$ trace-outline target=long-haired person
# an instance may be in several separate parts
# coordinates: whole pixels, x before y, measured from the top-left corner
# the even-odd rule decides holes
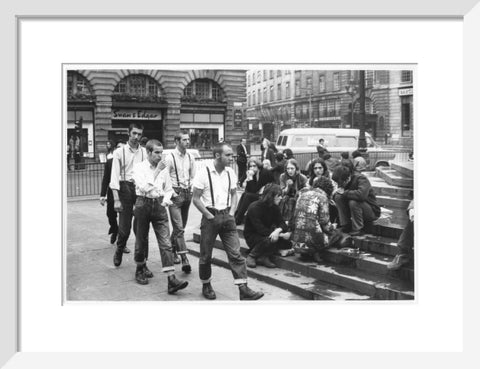
[[[282,212],[283,219],[287,222],[289,222],[293,216],[293,214],[295,207],[295,199],[297,192],[303,188],[307,186],[307,177],[300,173],[300,169],[298,163],[295,159],[288,159],[285,166],[285,171],[280,177],[280,186],[282,190],[282,194],[283,196],[280,207]]]

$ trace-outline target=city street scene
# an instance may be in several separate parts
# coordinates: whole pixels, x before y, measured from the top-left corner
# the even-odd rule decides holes
[[[278,69],[141,69],[66,69],[65,156],[66,236],[65,301],[245,301],[366,300],[415,300],[414,220],[414,81],[416,74],[412,66],[387,70],[369,66],[363,70],[310,68],[289,70],[288,65]]]

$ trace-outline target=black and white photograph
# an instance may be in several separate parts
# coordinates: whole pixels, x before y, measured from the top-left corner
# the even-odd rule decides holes
[[[143,66],[63,65],[64,191],[66,197],[65,302],[92,301],[255,301],[296,302],[308,300],[352,301],[415,300],[414,173],[415,89],[416,65],[363,66],[281,65],[245,65],[242,70],[219,64],[215,69],[164,68],[160,65]]]

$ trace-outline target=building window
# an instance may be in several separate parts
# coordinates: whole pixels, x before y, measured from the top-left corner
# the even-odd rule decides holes
[[[247,85],[250,86],[251,84],[251,78],[250,74],[247,74]]]
[[[412,82],[412,71],[408,70],[402,70],[401,73],[401,82]]]
[[[340,82],[339,73],[334,73],[333,76],[333,89],[334,91],[338,91],[340,88]]]
[[[266,81],[267,79],[267,71],[265,70],[263,70],[263,81]]]
[[[286,93],[285,96],[286,94],[285,98],[287,99],[290,99],[291,95],[290,97],[290,82],[286,82],[286,90],[285,88]]]
[[[268,101],[267,91],[267,87],[264,87],[263,90],[263,98],[265,103],[269,102]]]
[[[339,115],[339,100],[337,99],[327,99],[329,100],[324,100],[319,103],[319,116],[322,117],[335,117]]]
[[[282,98],[282,94],[281,85],[280,82],[277,86],[277,100],[281,100]]]
[[[300,80],[296,80],[295,83],[295,96],[299,96],[300,94]]]
[[[319,88],[320,92],[325,92],[326,87],[325,84],[325,75],[320,75],[319,80]]]
[[[402,102],[401,107],[401,113],[402,131],[402,135],[403,135],[411,130],[411,103],[409,102]]]
[[[306,88],[308,93],[312,93],[313,91],[312,78],[310,77],[308,77],[306,81]]]
[[[285,70],[285,75],[290,75],[291,73],[291,71],[289,70]]]
[[[256,99],[256,95],[255,91],[253,91],[252,96],[252,105],[256,105],[257,103]]]
[[[374,72],[372,71],[368,71],[368,69],[365,73],[365,87],[368,88],[369,88],[373,87],[373,82]]]
[[[277,70],[277,77],[281,77],[282,75],[282,70]]]
[[[270,87],[270,101],[274,101],[274,89],[272,84]]]
[[[375,72],[375,83],[378,84],[388,84],[388,71],[380,70],[376,71]]]
[[[274,75],[274,71],[272,70],[270,70],[269,73],[269,78],[272,79],[273,79]]]
[[[114,90],[114,94],[124,94],[132,96],[138,96],[142,97],[147,96],[153,96],[157,97],[161,96],[160,89],[157,82],[152,78],[148,76],[144,75],[131,75],[126,77],[118,83]]]
[[[261,71],[257,71],[257,83],[260,83],[261,81]]]
[[[250,106],[251,104],[251,94],[248,94],[247,99],[247,105]]]
[[[222,90],[219,85],[215,82],[211,80],[207,79],[198,79],[193,81],[185,87],[184,92],[184,100],[210,100],[218,102],[222,102],[224,98]]]
[[[84,96],[89,96],[89,97],[93,96],[92,89],[87,79],[80,74],[72,71],[67,71],[67,94],[68,98]]]
[[[263,98],[261,93],[261,89],[259,89],[257,90],[258,100],[258,104],[262,104],[263,102]]]

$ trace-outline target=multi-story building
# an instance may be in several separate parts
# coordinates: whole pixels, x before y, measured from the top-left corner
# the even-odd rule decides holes
[[[350,70],[248,70],[247,75],[247,100],[246,117],[250,131],[250,140],[254,142],[264,136],[274,140],[282,129],[294,127],[315,127],[358,128],[360,119],[358,86],[359,72]],[[409,70],[371,70],[365,72],[366,116],[366,130],[378,140],[413,147],[413,72]]]
[[[192,146],[201,150],[209,150],[214,143],[221,139],[229,140],[236,143],[244,136],[242,124],[242,107],[245,102],[246,91],[245,70],[111,70],[67,70],[67,143],[77,142],[82,156],[86,158],[98,158],[100,153],[105,152],[106,140],[126,141],[129,124],[140,121],[144,127],[144,136],[161,140],[165,147],[173,147],[173,137],[181,128],[190,131]]]

